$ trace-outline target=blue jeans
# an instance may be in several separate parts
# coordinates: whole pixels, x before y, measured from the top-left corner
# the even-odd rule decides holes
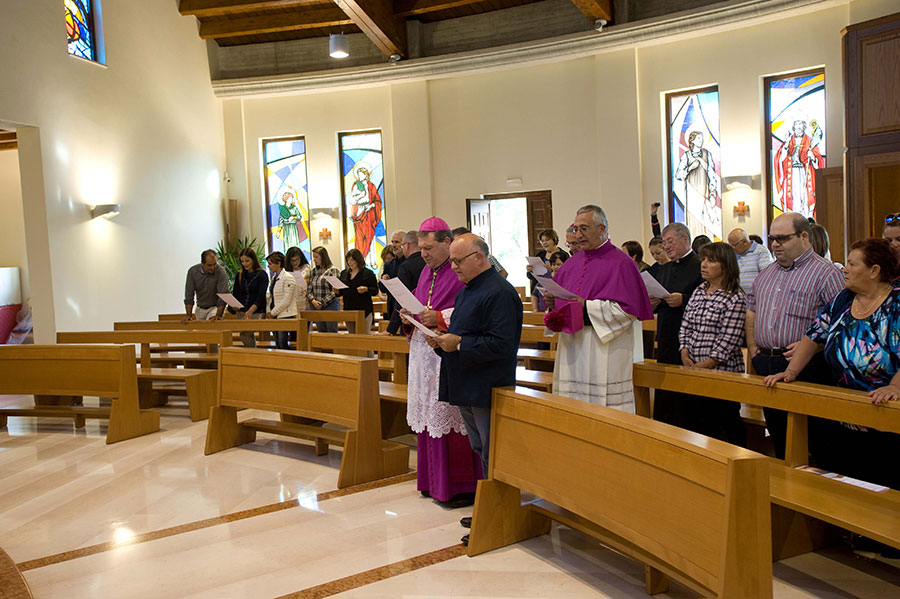
[[[290,331],[275,331],[274,336],[276,344],[276,349],[290,349],[290,344],[289,339]]]
[[[317,330],[320,332],[337,333],[338,329],[338,322],[332,322],[316,321]],[[329,304],[321,309],[324,310],[330,310],[335,311],[340,310],[341,306],[339,300],[336,298]]]

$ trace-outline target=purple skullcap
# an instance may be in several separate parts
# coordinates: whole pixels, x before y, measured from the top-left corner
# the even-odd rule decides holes
[[[431,217],[422,222],[419,228],[419,231],[424,232],[449,231],[450,228],[447,222],[438,217]]]

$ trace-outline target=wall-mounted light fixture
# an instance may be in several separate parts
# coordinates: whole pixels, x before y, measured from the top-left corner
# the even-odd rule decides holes
[[[337,34],[330,34],[329,41],[329,53],[332,58],[337,58],[339,59],[349,57],[349,45],[348,38],[342,32]]]
[[[97,205],[91,209],[91,215],[92,219],[100,217],[111,219],[118,215],[120,211],[120,204],[105,204],[101,205]]]

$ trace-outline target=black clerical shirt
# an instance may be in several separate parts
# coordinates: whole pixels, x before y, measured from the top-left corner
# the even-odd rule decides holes
[[[656,355],[658,363],[682,364],[679,348],[679,334],[685,307],[694,291],[703,281],[700,272],[700,260],[696,253],[692,251],[678,260],[668,262],[660,266],[656,277],[662,286],[671,293],[681,293],[683,298],[682,305],[676,308],[669,307],[663,299],[656,308],[657,320],[657,340],[658,346]]]

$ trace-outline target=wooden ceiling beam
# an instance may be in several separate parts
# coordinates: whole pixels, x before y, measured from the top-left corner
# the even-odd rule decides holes
[[[593,23],[598,19],[603,19],[607,21],[612,21],[612,13],[610,0],[572,0],[576,7]]]
[[[16,142],[17,138],[16,132],[0,130],[0,142]]]
[[[484,2],[484,0],[399,0],[395,5],[395,14],[401,17],[405,17],[423,14],[445,10],[473,4],[478,4]]]
[[[17,148],[17,142],[13,141],[14,142],[0,142],[0,151],[7,150],[16,150]]]
[[[387,57],[397,54],[404,58],[408,55],[407,44],[406,24],[404,19],[394,14],[392,0],[333,0],[341,9],[382,52]]]
[[[271,9],[294,8],[306,4],[310,4],[310,0],[180,0],[179,9],[180,14],[186,16],[195,16],[200,18],[231,15],[257,11],[263,11]]]
[[[332,5],[323,5],[299,11],[272,15],[245,17],[218,21],[200,21],[200,38],[205,39],[215,39],[318,28],[344,26],[351,25],[354,21],[338,8]]]

